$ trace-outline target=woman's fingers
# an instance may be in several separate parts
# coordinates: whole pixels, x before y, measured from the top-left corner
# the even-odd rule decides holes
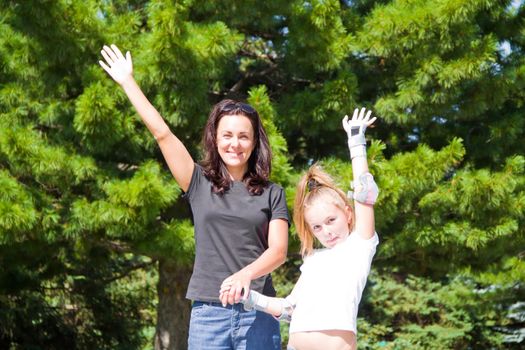
[[[115,54],[118,59],[125,59],[124,56],[117,46],[113,44],[110,44],[111,48]]]
[[[249,287],[243,287],[240,281],[236,281],[231,287],[228,293],[228,303],[231,304],[239,303],[241,299],[243,290],[248,290],[249,293]]]
[[[111,48],[106,45],[104,45],[103,48],[106,53],[113,61],[117,61],[118,59],[117,55],[115,53]]]
[[[220,289],[220,295],[219,297],[223,305],[228,304],[232,304],[239,303],[242,298],[246,299],[250,290],[250,285],[251,281],[245,272],[240,271],[225,279],[222,283]]]
[[[102,62],[104,61],[99,60],[99,63],[104,70],[109,74],[110,74],[110,67],[107,66],[106,63]]]
[[[242,285],[241,287],[237,288],[235,292],[234,298],[234,302],[236,303],[240,302],[242,294],[243,289]]]
[[[112,58],[108,55],[106,51],[103,49],[102,51],[101,49],[101,54],[104,58],[107,63],[111,66],[114,62]]]
[[[229,291],[231,288],[231,284],[232,286],[231,282],[225,282],[227,281],[223,282],[220,288],[220,293],[224,293]]]
[[[227,291],[226,293],[223,293],[219,295],[219,300],[220,298],[221,304],[225,307],[228,303],[228,299],[227,301],[228,295]]]
[[[229,304],[230,304],[234,305],[232,304],[236,303],[236,296],[238,288],[237,286],[232,286],[229,292],[228,293],[228,297],[227,299]]]
[[[250,292],[250,290],[249,286],[244,286],[246,287],[243,287],[241,298],[245,300],[247,299]]]
[[[225,306],[229,303],[229,295],[232,288],[233,282],[234,284],[232,277],[230,276],[223,281],[220,288],[219,294],[219,298],[221,302],[222,305]]]
[[[126,54],[126,60],[131,68],[132,65],[132,60],[130,51],[127,51]]]

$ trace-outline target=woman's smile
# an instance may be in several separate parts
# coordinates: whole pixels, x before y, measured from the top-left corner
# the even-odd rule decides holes
[[[242,115],[224,115],[221,119],[217,128],[217,144],[218,152],[227,169],[234,178],[238,180],[242,178],[248,167],[248,161],[254,148],[254,131],[251,123],[249,119]]]

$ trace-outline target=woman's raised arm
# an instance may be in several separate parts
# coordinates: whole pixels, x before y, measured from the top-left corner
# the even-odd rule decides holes
[[[188,189],[194,168],[194,161],[184,145],[171,131],[161,116],[145,96],[133,77],[133,69],[131,55],[129,51],[124,56],[116,45],[105,46],[102,49],[101,53],[105,61],[98,61],[103,69],[121,86],[143,121],[155,138],[167,163],[170,170],[181,188],[185,191]]]

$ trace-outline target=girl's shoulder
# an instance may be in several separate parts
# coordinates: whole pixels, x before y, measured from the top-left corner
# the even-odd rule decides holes
[[[357,231],[352,231],[349,236],[348,239],[343,243],[352,244],[360,244],[377,245],[379,242],[379,238],[377,232],[374,232],[374,234],[371,238],[367,239],[362,237]]]

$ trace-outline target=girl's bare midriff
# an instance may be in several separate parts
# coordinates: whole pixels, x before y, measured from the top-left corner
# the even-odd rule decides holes
[[[289,340],[289,344],[294,350],[355,350],[357,349],[355,333],[351,331],[337,330],[328,330],[324,331],[300,332],[290,334]],[[322,343],[322,347],[318,346]]]

